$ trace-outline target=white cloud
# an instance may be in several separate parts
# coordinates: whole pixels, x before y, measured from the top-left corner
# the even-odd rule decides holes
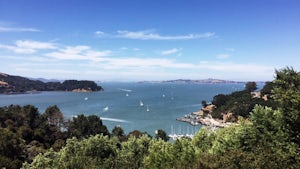
[[[193,68],[194,66],[193,64],[185,63],[180,63],[175,60],[166,59],[162,58],[137,58],[131,57],[133,58],[107,58],[105,59],[107,66],[109,66],[111,68],[117,68],[117,69],[134,67],[137,68],[137,67],[141,68],[141,69],[146,67],[149,68]]]
[[[37,49],[55,49],[57,48],[55,44],[54,43],[44,42],[37,41],[27,40],[17,40],[16,42],[16,46],[22,48]]]
[[[210,38],[216,35],[214,34],[216,33],[209,32],[201,34],[192,34],[184,35],[170,36],[166,36],[158,34],[151,30],[140,31],[136,31],[118,30],[117,33],[116,37],[121,38],[133,39],[146,40],[184,40],[197,39]]]
[[[27,54],[31,54],[36,52],[38,48],[39,49],[55,49],[57,48],[55,44],[54,43],[42,42],[38,41],[24,40],[17,40],[15,43],[15,45],[4,45],[0,44],[0,48],[6,49],[15,52],[13,53]]]
[[[161,55],[168,55],[177,53],[181,51],[183,49],[176,48],[172,48],[174,49],[166,50],[161,52]]]
[[[183,62],[176,59],[164,58],[154,58],[150,56],[146,57],[127,57],[127,58],[115,56],[116,52],[108,50],[95,50],[88,46],[81,45],[75,46],[58,47],[56,44],[46,42],[32,41],[16,41],[15,45],[0,45],[0,48],[4,48],[19,53],[33,53],[41,49],[51,49],[51,51],[47,51],[47,53],[38,53],[34,56],[30,56],[24,57],[19,55],[15,55],[14,58],[0,55],[0,59],[3,58],[11,66],[6,66],[14,70],[19,69],[19,72],[22,73],[21,69],[26,70],[30,73],[30,70],[36,73],[43,71],[46,75],[48,72],[52,74],[56,72],[59,73],[55,76],[70,78],[70,77],[80,79],[85,78],[99,80],[104,77],[117,80],[121,78],[125,78],[129,77],[133,80],[159,80],[179,78],[190,78],[194,79],[211,77],[215,78],[219,77],[229,79],[251,79],[256,80],[271,79],[274,71],[274,67],[255,64],[251,64],[227,62],[223,60],[216,61],[188,62]],[[174,54],[181,55],[181,48],[174,48],[160,52],[163,55]],[[228,54],[218,54],[219,59],[229,58]],[[134,50],[134,48],[130,48],[130,50]],[[58,70],[66,70],[64,71],[56,71]],[[93,72],[93,74],[89,74],[89,72]],[[52,75],[54,79],[55,74]],[[37,70],[32,69],[33,67]]]
[[[36,52],[36,50],[28,48],[21,48],[17,46],[4,45],[0,44],[0,48],[12,51],[15,53],[26,54],[31,54]]]
[[[238,74],[241,78],[243,75],[244,74],[254,76],[259,76],[266,73],[269,75],[272,75],[274,70],[274,67],[256,64],[246,64],[240,63],[222,62],[203,62],[205,63],[200,63],[199,67],[203,68],[220,72]]]
[[[15,27],[8,27],[0,26],[0,32],[40,32],[40,30],[33,28],[29,28]]]
[[[111,55],[112,51],[108,50],[103,51],[99,51],[91,50],[92,49],[88,46],[69,46],[64,49],[61,49],[58,51],[45,54],[45,56],[46,56],[62,60],[86,60],[95,61],[99,61],[103,60],[100,58],[103,57]]]
[[[180,78],[188,78],[192,79],[207,78],[219,78],[233,80],[267,80],[271,79],[273,74],[274,68],[269,66],[253,64],[232,63],[226,62],[213,62],[191,63],[182,63],[175,60],[159,58],[156,59],[152,58],[106,58],[106,62],[98,62],[93,65],[89,64],[86,64],[88,74],[92,73],[91,78],[96,76],[98,77],[117,80],[162,80]]]
[[[95,35],[101,37],[99,36],[104,36],[105,34],[105,33],[101,31],[97,31],[94,33]]]
[[[219,56],[218,54],[216,58],[219,59],[226,59],[230,57],[230,55],[226,54],[219,54]]]

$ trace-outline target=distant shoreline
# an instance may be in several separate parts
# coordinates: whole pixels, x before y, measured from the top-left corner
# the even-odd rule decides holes
[[[97,85],[94,81],[82,80],[66,80],[62,82],[44,82],[37,80],[32,80],[25,77],[8,75],[9,74],[0,73],[0,93],[3,94],[19,94],[34,93],[44,91],[61,91],[82,92],[103,91],[102,87]]]
[[[140,81],[137,83],[169,83],[186,84],[243,84],[247,82],[245,81],[238,81],[228,80],[214,79],[211,78],[207,79],[196,80],[186,79],[180,79],[172,80],[156,81]],[[265,81],[258,81],[255,83],[265,83]]]

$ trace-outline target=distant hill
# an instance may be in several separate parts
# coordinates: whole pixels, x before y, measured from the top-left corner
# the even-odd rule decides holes
[[[81,80],[83,81],[73,80],[66,80],[63,82],[44,82],[40,80],[32,80],[28,78],[19,76],[15,76],[2,73],[0,73],[0,93],[5,94],[26,93],[26,92],[47,91],[69,91],[82,92],[99,91],[104,89],[100,86],[99,86],[93,81]]]
[[[207,79],[198,80],[182,79],[171,80],[163,81],[144,81],[139,83],[145,83],[149,82],[154,83],[176,83],[193,84],[211,84],[226,83],[230,84],[235,83],[244,83],[246,82],[238,81],[232,81],[226,80],[214,79],[211,78]]]

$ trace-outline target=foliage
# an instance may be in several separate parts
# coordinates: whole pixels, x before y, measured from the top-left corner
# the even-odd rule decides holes
[[[102,121],[98,116],[94,115],[86,116],[82,114],[72,118],[74,119],[70,121],[69,122],[68,126],[69,135],[72,136],[79,138],[83,137],[87,137],[91,135],[101,134],[105,135],[109,135],[109,132],[107,128],[102,123]]]
[[[58,152],[51,150],[43,155],[38,155],[31,164],[25,163],[22,168],[37,168],[35,169],[44,168],[62,169],[73,168],[81,169],[88,168],[112,168],[114,163],[113,162],[116,155],[117,146],[118,142],[116,139],[111,139],[107,136],[100,135],[96,135],[90,137],[86,139],[79,140],[75,138],[69,139],[65,147]]]
[[[45,152],[48,148],[53,148],[53,150],[59,151],[65,144],[66,139],[75,136],[79,138],[86,137],[93,135],[100,134],[109,135],[107,128],[102,123],[101,119],[96,116],[87,116],[81,115],[74,119],[66,122],[61,112],[57,106],[51,106],[46,109],[44,113],[40,114],[35,106],[27,105],[25,106],[12,105],[0,108],[0,135],[2,135],[0,142],[0,161],[1,167],[14,168],[19,168],[23,161],[32,161],[34,157],[40,153]]]
[[[276,78],[273,83],[274,83],[274,85],[273,96],[277,103],[278,101],[279,106],[283,113],[283,127],[284,131],[288,133],[290,137],[290,141],[294,142],[300,146],[300,130],[299,132],[300,126],[300,73],[292,69],[294,68],[287,68],[280,71],[276,70]]]
[[[264,86],[261,90],[262,91],[260,91],[262,96],[267,95],[271,95],[272,93],[272,91],[274,87],[274,83],[272,82],[266,82]]]
[[[112,131],[111,135],[116,137],[121,141],[126,141],[127,139],[126,135],[125,134],[123,129],[119,126],[115,126],[112,130]]]
[[[138,138],[133,136],[132,136],[125,142],[121,143],[120,149],[117,149],[116,166],[115,164],[116,168],[142,168],[143,164],[143,159],[148,155],[149,151],[150,144],[152,139],[148,136],[144,135]]]
[[[94,91],[98,91],[103,89],[95,83],[96,82],[84,80],[80,81],[74,80],[67,80],[65,81],[61,84],[60,89],[63,90],[71,91],[75,89],[84,89]]]
[[[222,119],[224,114],[231,113],[233,113],[234,118],[232,118],[237,120],[239,116],[241,116],[245,118],[248,118],[252,109],[253,109],[256,104],[267,106],[274,108],[278,106],[270,96],[267,100],[260,98],[253,97],[252,93],[251,92],[255,90],[257,88],[255,82],[248,82],[247,84],[246,82],[245,90],[233,92],[233,93],[226,95],[222,94],[216,95],[213,99],[212,104],[216,105],[216,109],[214,109],[211,115],[215,118]],[[264,92],[268,92],[268,88],[264,88]]]
[[[17,134],[12,132],[7,129],[3,128],[0,128],[0,133],[1,137],[0,142],[0,168],[18,168],[22,163],[23,159],[23,155],[24,155],[22,151],[24,146],[24,142]]]
[[[204,99],[203,101],[202,99],[201,104],[203,108],[207,107],[208,104],[207,103]]]
[[[156,129],[156,133],[155,138],[157,139],[161,139],[165,141],[168,141],[169,139],[169,137],[165,131],[161,129],[157,130]]]
[[[256,82],[247,82],[245,85],[245,90],[251,92],[255,91],[257,89],[257,85]]]

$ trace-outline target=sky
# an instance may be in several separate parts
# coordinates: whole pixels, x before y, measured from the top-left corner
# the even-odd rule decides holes
[[[243,81],[266,81],[274,79],[274,72],[288,66],[300,71],[300,0],[169,0],[100,0],[96,1],[74,0],[0,0],[0,72],[8,74],[35,78],[92,80],[109,81],[132,81],[186,79],[205,79],[210,78]]]

